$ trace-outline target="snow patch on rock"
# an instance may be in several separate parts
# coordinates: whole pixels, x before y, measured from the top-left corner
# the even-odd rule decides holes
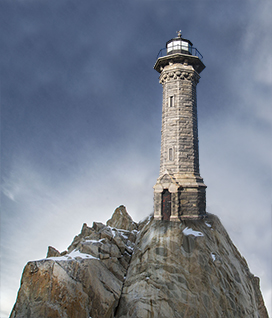
[[[204,234],[202,232],[196,231],[188,227],[187,227],[182,231],[183,233],[183,234],[187,236],[192,235],[196,237],[204,236]]]

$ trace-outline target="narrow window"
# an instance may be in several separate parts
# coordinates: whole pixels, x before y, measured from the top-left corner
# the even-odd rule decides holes
[[[173,161],[173,148],[170,148],[169,151],[169,161]]]
[[[167,190],[169,189],[165,189],[162,194],[162,203],[161,208],[162,220],[168,221],[170,220],[171,212],[171,193]]]
[[[170,96],[169,101],[169,107],[173,107],[174,105],[174,96]]]

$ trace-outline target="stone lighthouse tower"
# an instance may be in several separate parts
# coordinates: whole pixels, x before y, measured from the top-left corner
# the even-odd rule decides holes
[[[196,87],[200,77],[199,75],[205,67],[201,60],[202,56],[189,40],[183,39],[179,30],[177,37],[167,42],[164,56],[158,57],[154,69],[160,73],[160,82],[163,87],[162,116],[161,145],[160,168],[160,173],[154,188],[154,219],[176,221],[190,218],[195,219],[205,216],[206,210],[206,195],[205,191],[206,187],[200,175],[199,166],[198,130],[197,117],[197,102]]]

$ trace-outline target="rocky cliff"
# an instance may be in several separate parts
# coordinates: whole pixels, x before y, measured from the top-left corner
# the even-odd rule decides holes
[[[25,267],[17,299],[11,314],[10,318],[40,318],[44,317],[83,318],[117,318],[136,317],[141,318],[158,317],[163,318],[186,317],[211,318],[216,317],[243,318],[268,318],[259,287],[259,279],[250,273],[247,264],[231,241],[227,233],[217,217],[209,214],[205,219],[195,221],[171,222],[153,220],[151,217],[137,224],[129,216],[124,206],[119,206],[107,224],[95,223],[90,227],[84,224],[80,233],[65,252],[59,253],[54,247],[49,247],[47,258],[42,260],[29,262]]]

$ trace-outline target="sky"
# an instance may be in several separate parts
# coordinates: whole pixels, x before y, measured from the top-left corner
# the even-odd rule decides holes
[[[272,2],[247,0],[146,1],[42,0],[0,0],[1,132],[1,318],[8,317],[16,298],[23,268],[28,261],[45,258],[49,244],[61,251],[66,250],[85,222],[91,227],[93,221],[106,222],[118,205],[125,205],[129,214],[138,222],[153,212],[153,187],[159,174],[162,89],[158,79],[159,75],[153,68],[159,51],[181,29],[183,37],[190,40],[203,56],[204,70],[197,88],[200,159],[200,172],[207,186],[207,211],[219,217],[239,251],[246,259],[252,273],[261,278],[261,289],[267,308],[271,314],[271,278],[272,146],[272,101]]]

